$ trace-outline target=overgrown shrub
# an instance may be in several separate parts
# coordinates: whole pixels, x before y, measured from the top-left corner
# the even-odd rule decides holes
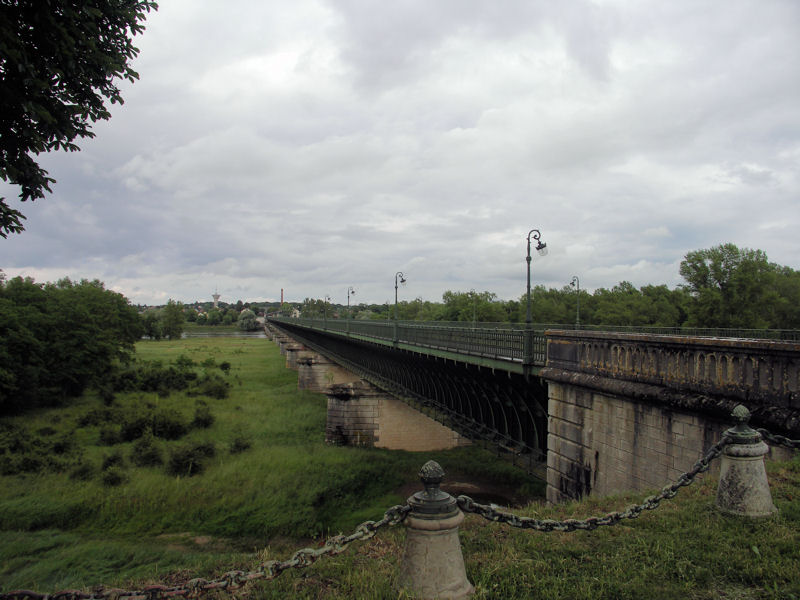
[[[155,466],[163,464],[163,455],[151,431],[147,431],[141,438],[134,443],[131,453],[131,461],[137,466],[143,467],[146,466]]]
[[[103,445],[111,446],[122,442],[123,440],[120,427],[112,425],[113,426],[107,426],[101,429],[99,439],[100,444]]]
[[[82,462],[70,471],[69,476],[70,480],[86,481],[92,479],[95,474],[95,466],[89,462]]]
[[[75,465],[82,458],[82,451],[71,437],[49,435],[45,437],[29,431],[26,427],[4,423],[0,423],[0,475],[10,475],[43,471],[64,471]]]
[[[128,479],[127,473],[119,466],[113,466],[103,471],[101,480],[104,485],[111,487],[117,486],[125,483]]]
[[[179,412],[173,409],[160,409],[152,413],[150,424],[153,435],[162,439],[173,440],[179,439],[189,431],[189,427],[184,418]]]
[[[105,456],[102,462],[101,466],[101,470],[105,471],[113,467],[120,467],[124,466],[124,458],[120,451],[116,451],[111,454]]]
[[[223,399],[227,397],[231,386],[218,373],[207,373],[202,376],[190,389],[187,393],[191,396],[203,395],[218,399]]]
[[[92,409],[85,414],[78,418],[77,425],[80,427],[94,426],[114,421],[114,412],[111,408],[105,407],[98,409]]]
[[[210,408],[206,402],[200,399],[197,399],[195,405],[195,411],[194,418],[192,423],[194,427],[201,428],[209,428],[214,422],[215,418],[211,412]]]
[[[204,470],[207,459],[212,458],[216,453],[216,449],[213,442],[196,442],[194,443],[184,444],[172,450],[171,449],[169,460],[167,466],[167,471],[170,475],[177,476],[192,476],[200,473]]]
[[[148,412],[138,414],[131,411],[122,417],[122,422],[120,428],[120,434],[123,440],[127,442],[133,441],[140,438],[148,428],[152,428],[152,413]]]
[[[219,364],[219,369],[225,373],[226,375],[229,374],[232,364],[228,361],[224,361]]]

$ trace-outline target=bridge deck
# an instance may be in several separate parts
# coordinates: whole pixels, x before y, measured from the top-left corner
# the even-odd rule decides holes
[[[293,319],[272,317],[272,321],[289,324],[333,335],[356,339],[439,357],[516,373],[523,373],[526,365],[535,369],[544,367],[546,355],[546,341],[544,332],[511,327],[467,327],[441,326],[408,322],[362,321],[334,319]],[[526,343],[530,349],[526,361]]]

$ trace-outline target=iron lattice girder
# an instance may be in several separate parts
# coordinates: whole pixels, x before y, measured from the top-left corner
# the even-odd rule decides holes
[[[328,358],[351,370],[382,389],[405,400],[410,400],[438,411],[448,426],[471,438],[488,440],[505,449],[528,453],[541,457],[545,455],[547,430],[546,387],[535,376],[526,381],[522,375],[438,357],[434,357],[409,350],[393,348],[359,339],[348,339],[282,323],[280,327]]]

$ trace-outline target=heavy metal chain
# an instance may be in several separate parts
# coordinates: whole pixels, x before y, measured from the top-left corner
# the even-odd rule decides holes
[[[457,498],[458,507],[465,512],[477,514],[488,520],[507,524],[509,526],[546,532],[556,531],[563,532],[571,532],[577,530],[593,530],[598,527],[614,525],[624,519],[635,519],[645,510],[652,510],[658,507],[661,501],[675,497],[681,487],[691,485],[698,473],[707,471],[712,460],[721,455],[723,447],[731,442],[726,435],[696,462],[691,470],[681,475],[675,483],[665,486],[659,494],[646,498],[642,504],[632,506],[622,512],[612,512],[600,517],[590,517],[584,520],[568,519],[561,521],[549,519],[535,519],[498,511],[491,506],[477,503],[467,496],[462,495]]]
[[[761,428],[757,428],[756,431],[768,442],[774,445],[782,445],[786,447],[795,449],[800,448],[800,440],[793,440],[787,437],[780,435],[771,433],[765,429]]]
[[[44,594],[26,590],[13,591],[8,593],[0,593],[0,600],[157,600],[181,596],[186,598],[195,597],[212,590],[233,590],[257,579],[272,580],[287,569],[308,567],[323,556],[339,554],[348,548],[351,543],[357,540],[366,540],[372,538],[379,529],[387,525],[393,526],[402,522],[411,510],[410,506],[397,505],[388,509],[380,521],[367,521],[357,526],[351,535],[337,535],[328,539],[325,545],[319,548],[304,548],[295,552],[291,559],[284,561],[269,560],[259,565],[257,570],[248,572],[239,570],[227,572],[219,580],[210,580],[195,578],[176,586],[152,585],[133,591],[113,589],[104,589],[94,592],[84,592],[76,590],[66,590],[51,594]]]

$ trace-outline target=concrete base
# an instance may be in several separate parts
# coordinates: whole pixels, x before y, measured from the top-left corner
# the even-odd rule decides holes
[[[764,456],[770,451],[764,441],[753,444],[743,444],[735,443],[725,446],[721,459],[720,474],[716,503],[719,510],[725,513],[749,517],[765,517],[774,514],[777,510],[773,503],[764,464]]]
[[[459,511],[455,516],[445,519],[433,520],[416,518],[410,515],[406,518],[407,532],[406,543],[399,576],[400,586],[414,597],[424,599],[444,599],[455,600],[467,598],[474,592],[474,588],[467,579],[458,533],[458,527],[464,519],[463,513]]]

